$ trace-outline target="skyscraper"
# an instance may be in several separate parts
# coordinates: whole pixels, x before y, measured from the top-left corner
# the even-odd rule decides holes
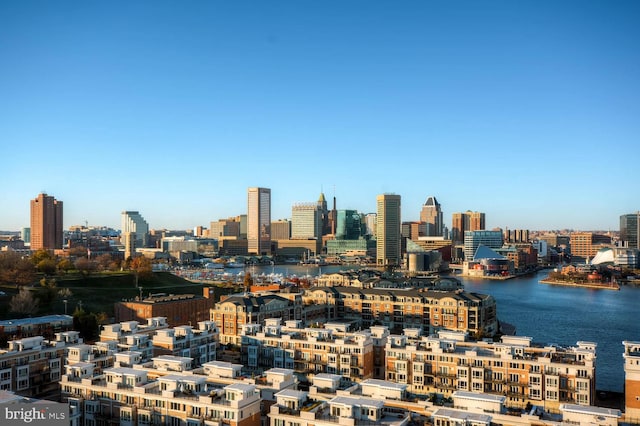
[[[640,211],[635,213],[622,215],[620,217],[620,239],[625,243],[628,248],[633,248],[637,249],[640,248],[640,243],[639,239],[640,233]]]
[[[271,234],[270,230],[271,224],[271,190],[267,188],[251,187],[248,192],[247,229],[248,253],[259,255],[270,254],[271,250]]]
[[[317,207],[320,212],[321,216],[321,236],[323,235],[332,234],[329,212],[327,202],[323,192],[321,192],[319,198],[317,202]]]
[[[401,199],[400,195],[390,194],[377,195],[377,235],[376,246],[377,250],[376,259],[377,266],[397,266],[401,264]]]
[[[322,239],[323,223],[323,214],[319,203],[297,203],[292,206],[291,227],[291,239]]]
[[[340,240],[355,240],[365,236],[366,229],[363,225],[363,220],[360,214],[355,210],[339,210],[337,213],[337,222],[336,226],[335,239]]]
[[[426,236],[436,236],[440,237],[443,236],[443,214],[440,205],[434,196],[429,196],[422,208],[420,215],[420,221],[428,224]]]
[[[41,193],[34,199],[30,203],[31,250],[48,249],[61,249],[63,245],[63,205],[62,201],[56,200],[53,196],[49,196],[45,193]]]
[[[123,211],[121,214],[121,239],[128,244],[124,244],[132,249],[132,253],[135,252],[135,248],[147,247],[149,239],[149,226],[145,219],[140,214],[138,211]],[[131,238],[132,240],[126,240],[127,238]]]
[[[467,211],[463,213],[453,213],[452,218],[451,239],[456,243],[460,243],[464,242],[465,234],[466,231],[476,231],[485,229],[485,213]]]
[[[485,230],[486,225],[485,224],[485,213],[475,212],[470,212],[466,212],[469,218],[469,229],[466,230],[472,231]]]

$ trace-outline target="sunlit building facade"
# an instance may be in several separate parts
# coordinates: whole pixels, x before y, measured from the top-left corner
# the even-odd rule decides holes
[[[47,249],[61,249],[63,245],[63,203],[52,196],[50,196],[45,193],[41,193],[34,199],[30,203],[30,246],[32,250]]]
[[[247,229],[248,253],[258,255],[269,255],[271,251],[271,190],[267,188],[251,187],[248,192]]]
[[[376,260],[376,265],[386,267],[395,267],[401,265],[402,258],[401,255],[401,199],[400,195],[392,194],[382,194],[377,196],[377,211]]]

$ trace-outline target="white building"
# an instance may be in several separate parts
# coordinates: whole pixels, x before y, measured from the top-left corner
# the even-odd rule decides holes
[[[123,211],[121,215],[121,229],[122,235],[130,233],[135,233],[136,240],[135,241],[135,247],[138,248],[146,247],[148,245],[149,231],[149,226],[148,224],[138,211]]]

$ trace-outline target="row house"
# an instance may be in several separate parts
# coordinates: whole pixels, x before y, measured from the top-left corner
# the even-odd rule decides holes
[[[167,329],[169,326],[165,317],[154,317],[146,320],[146,324],[141,324],[137,321],[125,321],[113,324],[103,325],[99,336],[100,342],[116,342],[117,346],[117,351],[132,351],[141,352],[144,360],[150,360],[154,355],[153,350],[152,337],[157,331]]]
[[[280,318],[284,320],[294,320],[302,318],[302,300],[300,294],[292,300],[276,294],[250,294],[234,295],[220,300],[211,311],[211,320],[214,321],[219,331],[219,339],[221,344],[240,345],[240,332],[245,324],[263,324],[265,320],[272,318]]]
[[[346,287],[325,287],[308,289],[305,293],[304,304],[318,304],[326,307],[327,318],[358,321],[363,329],[375,325],[382,325],[397,334],[406,328],[419,328],[431,332],[443,329],[466,331],[480,335],[494,336],[498,331],[497,310],[495,299],[489,295],[467,292],[461,289],[451,291],[403,289],[361,289]]]
[[[266,418],[269,408],[276,400],[275,394],[281,390],[290,389],[296,390],[298,385],[298,379],[293,369],[277,368],[271,368],[265,371],[261,374],[253,374],[249,377],[242,374],[243,365],[219,361],[213,361],[203,365],[201,370],[195,370],[194,373],[203,374],[206,376],[209,383],[224,384],[242,383],[255,385],[259,389],[263,408],[262,412],[263,418]]]
[[[433,412],[430,417],[433,425],[442,426],[457,426],[462,424],[472,426],[530,426],[543,424],[552,425],[586,425],[617,426],[622,414],[620,410],[602,407],[588,406],[572,404],[560,404],[558,415],[549,415],[538,407],[533,406],[531,410],[517,415],[514,411],[509,412],[504,405],[506,397],[486,394],[461,391],[457,391],[452,394],[453,407],[445,408],[433,407]]]
[[[211,411],[207,414],[204,410],[196,409],[190,410],[190,405],[183,405],[177,411],[187,411],[182,417],[173,415],[163,417],[160,413],[150,414],[143,411],[141,418],[135,411],[140,408],[140,401],[136,401],[130,394],[119,392],[124,389],[132,389],[133,393],[155,394],[150,390],[140,391],[140,387],[153,389],[152,383],[159,383],[161,390],[174,389],[180,390],[173,396],[180,398],[202,399],[199,395],[221,395],[230,385],[237,389],[255,388],[262,403],[257,406],[263,410],[256,416],[266,418],[269,405],[275,402],[275,394],[281,390],[297,388],[297,379],[292,370],[282,369],[272,369],[250,377],[242,374],[242,366],[219,361],[210,361],[195,369],[191,367],[194,362],[192,358],[169,355],[154,356],[151,361],[143,362],[140,352],[119,352],[115,354],[116,361],[113,367],[99,371],[92,362],[82,362],[66,365],[67,374],[61,380],[63,395],[73,406],[77,406],[81,413],[79,424],[89,425],[116,419],[122,414],[126,420],[123,424],[196,424],[200,425],[243,424],[254,424],[255,414],[251,415],[251,422],[246,419],[247,410],[224,415]],[[118,392],[108,393],[99,387],[118,390]],[[100,403],[86,403],[87,400],[100,401]],[[167,386],[162,384],[177,382],[175,385]],[[192,418],[195,412],[199,420]],[[226,402],[221,401],[221,405],[230,405]],[[167,405],[158,405],[160,409]]]
[[[49,396],[56,393],[65,362],[65,352],[68,346],[83,342],[77,331],[68,331],[55,334],[55,340],[46,340],[41,336],[28,337],[14,340],[8,342],[8,348],[0,351],[0,390],[11,391],[21,396],[32,397]]]
[[[523,409],[527,404],[541,405],[548,410],[558,412],[561,404],[593,405],[595,396],[596,358],[596,343],[580,342],[574,347],[532,345],[528,337],[503,336],[500,343],[468,340],[467,333],[441,331],[435,336],[414,338],[403,335],[389,336],[385,350],[386,380],[409,385],[409,391],[416,394],[439,393],[448,396],[458,390],[493,394],[506,396],[506,406]]]
[[[364,269],[356,271],[352,270],[344,271],[340,271],[319,276],[317,280],[317,286],[324,287],[344,286],[362,288],[372,284],[365,284],[365,282],[371,283],[371,279],[380,278],[381,276],[381,272],[377,270],[371,270]]]
[[[165,329],[157,330],[151,341],[155,355],[164,354],[170,354],[185,357],[193,358],[196,367],[205,363],[216,359],[218,340],[218,330],[214,321],[201,321],[196,328],[186,325]]]
[[[115,355],[118,350],[117,345],[114,341],[108,341],[106,342],[97,342],[91,345],[82,343],[72,345],[66,348],[66,364],[85,363],[93,363],[95,370],[99,372],[107,368],[113,367],[115,360]]]
[[[92,363],[80,363],[67,366],[61,382],[63,400],[80,413],[79,424],[84,425],[106,424],[115,421],[124,426],[136,426],[158,424],[200,426],[220,426],[224,425],[239,426],[259,426],[261,422],[261,400],[259,392],[255,385],[236,383],[220,387],[208,385],[206,377],[188,372],[172,372],[150,380],[146,370],[138,368],[116,367],[107,369],[101,374],[95,374]]]
[[[309,398],[318,401],[328,401],[337,396],[361,396],[381,401],[387,409],[403,408],[411,412],[413,419],[420,419],[426,424],[445,426],[530,426],[543,424],[552,425],[566,425],[595,424],[607,426],[617,425],[622,416],[620,410],[608,408],[570,404],[560,404],[559,413],[551,415],[540,406],[533,406],[526,412],[509,410],[505,404],[507,396],[457,390],[451,394],[448,402],[431,402],[422,398],[416,398],[414,394],[408,392],[409,385],[382,380],[370,379],[357,384],[345,383],[344,378],[338,375],[318,374],[313,379],[313,383],[309,388]]]
[[[291,425],[308,426],[332,426],[336,424],[348,426],[371,425],[400,426],[409,425],[411,418],[411,414],[407,409],[387,407],[383,401],[379,399],[366,397],[361,395],[336,396],[327,401],[311,399],[308,392],[291,390],[284,390],[276,394],[276,403],[272,405],[268,416],[270,426],[287,426]]]
[[[340,374],[355,381],[360,381],[373,377],[373,341],[369,332],[344,332],[334,333],[334,330],[325,328],[304,328],[301,321],[287,321],[282,325],[280,319],[270,319],[265,321],[265,325],[249,324],[244,326],[241,335],[242,364],[251,370],[258,371],[269,368],[287,368],[309,375],[320,373]]]

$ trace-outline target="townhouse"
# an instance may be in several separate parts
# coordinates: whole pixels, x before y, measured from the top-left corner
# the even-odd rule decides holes
[[[242,364],[256,371],[269,368],[290,368],[299,373],[310,375],[321,373],[329,373],[340,374],[355,381],[361,381],[373,376],[374,349],[371,334],[364,332],[342,332],[327,328],[304,328],[301,321],[286,321],[284,325],[276,318],[265,320],[265,325],[249,324],[244,326],[241,333]]]
[[[83,342],[77,331],[68,331],[66,332],[56,333],[54,340],[47,340],[41,336],[27,337],[9,341],[7,350],[0,350],[0,390],[11,391],[26,397],[41,397],[55,395],[58,389],[58,382],[61,376],[65,362],[67,346]]]
[[[558,412],[562,403],[587,406],[594,404],[596,385],[596,343],[578,341],[575,347],[568,347],[533,345],[529,337],[503,336],[499,342],[468,340],[468,333],[441,331],[435,337],[392,335],[388,337],[385,352],[386,380],[407,384],[409,392],[425,395],[432,393],[450,395],[457,390],[502,395],[506,396],[506,406],[522,408],[528,405],[541,405],[545,410]]]
[[[79,424],[87,426],[110,423],[115,420],[121,425],[131,426],[156,424],[202,426],[206,425],[259,426],[261,415],[261,396],[256,385],[238,382],[226,385],[210,383],[205,374],[196,374],[190,369],[191,359],[172,356],[163,356],[152,359],[151,365],[137,364],[130,367],[114,367],[105,369],[99,374],[92,363],[76,363],[65,366],[65,374],[61,377],[62,399],[79,412]]]
[[[358,321],[362,328],[367,328],[373,325],[382,325],[398,335],[404,328],[421,328],[430,333],[442,329],[465,331],[481,336],[494,336],[498,331],[497,308],[495,299],[489,295],[467,292],[462,289],[451,290],[375,288],[329,287],[315,287],[305,291],[303,298],[305,305],[317,304],[325,306],[326,320],[337,319]]]

